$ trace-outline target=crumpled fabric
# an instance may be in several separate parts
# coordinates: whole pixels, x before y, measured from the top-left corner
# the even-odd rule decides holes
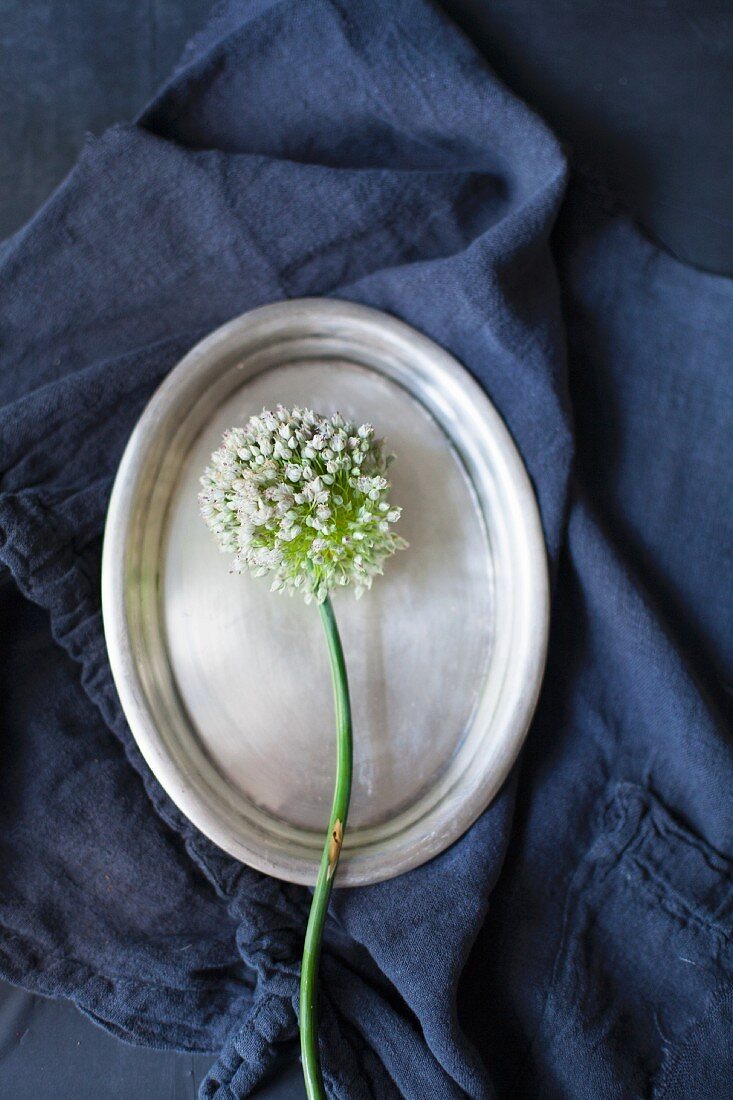
[[[520,1097],[732,1096],[733,837],[731,457],[733,296],[730,281],[685,267],[652,243],[591,184],[567,173],[564,153],[545,125],[497,80],[471,45],[437,8],[419,0],[225,0],[188,47],[177,70],[139,119],[89,142],[71,175],[30,224],[0,247],[0,493],[2,765],[0,769],[0,974],[43,994],[67,997],[108,1030],[137,1043],[220,1053],[200,1092],[204,1100],[240,1100],[296,1038],[299,961],[310,893],[239,865],[192,828],[153,779],[130,736],[109,672],[100,613],[100,554],[105,512],[117,464],[136,420],[160,380],[201,336],[246,309],[283,298],[326,294],[384,309],[427,333],[457,357],[492,397],[522,453],[539,501],[553,580],[552,628],[546,680],[526,747],[502,793],[463,838],[439,857],[394,881],[334,894],[322,965],[322,1054],[328,1094],[337,1100]]]

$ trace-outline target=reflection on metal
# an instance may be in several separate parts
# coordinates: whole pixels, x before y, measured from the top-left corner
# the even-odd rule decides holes
[[[339,886],[366,884],[404,872],[437,854],[460,836],[494,797],[517,755],[534,709],[545,659],[548,607],[545,552],[536,504],[516,447],[491,403],[460,365],[436,345],[389,316],[345,302],[313,299],[276,304],[246,314],[213,333],[186,356],[155,394],[131,438],[117,477],[108,515],[103,562],[103,614],[112,670],[130,727],[149,766],[175,803],[204,834],[240,860],[284,880],[314,882],[328,818],[333,776],[328,747],[334,740],[329,672],[315,607],[270,593],[268,581],[234,575],[197,512],[198,478],[225,429],[274,404],[300,404],[373,422],[396,454],[391,499],[405,509],[399,527],[411,548],[391,559],[370,593],[357,603],[347,588],[333,598],[349,667],[355,737],[353,797],[339,868]]]

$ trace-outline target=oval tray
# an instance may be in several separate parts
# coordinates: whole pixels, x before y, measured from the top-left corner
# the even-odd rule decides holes
[[[262,871],[292,882],[314,883],[329,812],[335,763],[335,738],[326,650],[315,606],[269,593],[269,581],[234,575],[197,512],[198,479],[225,429],[280,401],[373,423],[396,455],[391,499],[404,508],[399,530],[412,545],[389,561],[371,592],[358,602],[348,589],[334,595],[351,684],[355,745],[353,798],[337,885],[362,885],[398,875],[438,854],[467,829],[498,791],[519,751],[536,703],[547,649],[548,589],[544,543],[535,499],[520,457],[498,413],[468,373],[442,349],[401,322],[363,306],[327,299],[304,299],[267,306],[237,318],[202,341],[174,369],[152,398],[130,439],[114,485],[106,526],[102,578],[104,624],[112,671],[130,728],[149,767],[176,804],[203,833],[233,856]]]

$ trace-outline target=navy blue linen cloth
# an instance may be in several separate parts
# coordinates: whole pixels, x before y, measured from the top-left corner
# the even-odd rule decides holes
[[[100,545],[111,482],[131,428],[157,384],[199,337],[244,310],[285,297],[324,294],[366,303],[402,317],[449,349],[483,385],[504,417],[524,457],[539,499],[553,575],[554,611],[547,678],[527,745],[507,787],[469,832],[441,857],[393,882],[335,894],[322,968],[324,1069],[329,1095],[339,1098],[718,1097],[733,1096],[733,755],[730,696],[733,679],[731,489],[733,295],[730,281],[687,268],[656,247],[584,182],[567,183],[564,155],[546,126],[496,80],[469,43],[438,10],[418,0],[231,0],[219,6],[141,119],[89,142],[75,170],[33,221],[0,249],[0,558],[8,570],[15,645],[2,662],[3,755],[0,770],[0,973],[41,993],[71,998],[97,1022],[127,1040],[221,1054],[201,1089],[206,1100],[244,1098],[297,1033],[297,986],[309,891],[268,879],[228,858],[187,823],[147,771],[127,728],[109,673],[100,618]]]

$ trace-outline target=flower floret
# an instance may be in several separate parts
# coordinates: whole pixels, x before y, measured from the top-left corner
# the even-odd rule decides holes
[[[234,554],[234,571],[259,576],[272,573],[272,591],[301,592],[307,601],[322,601],[335,586],[353,585],[358,598],[382,572],[384,560],[408,544],[391,529],[402,513],[388,501],[390,483],[385,475],[393,457],[385,453],[384,442],[376,437],[372,424],[355,425],[337,413],[329,418],[308,409],[278,407],[250,418],[246,426],[228,429],[202,478],[199,500],[202,515],[223,550]]]

